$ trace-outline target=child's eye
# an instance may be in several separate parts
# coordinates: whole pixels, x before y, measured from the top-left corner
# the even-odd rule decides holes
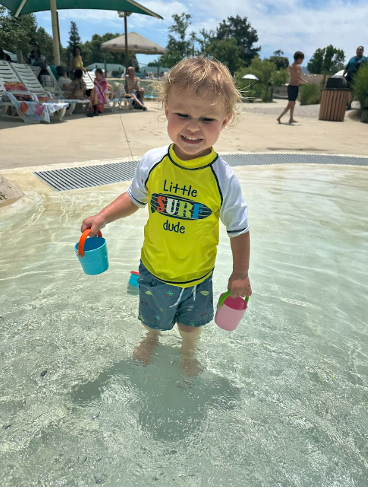
[[[177,113],[176,115],[180,117],[181,118],[188,118],[188,115],[187,114]]]
[[[208,123],[213,121],[216,119],[208,118],[204,117],[206,118],[202,118],[203,121]]]

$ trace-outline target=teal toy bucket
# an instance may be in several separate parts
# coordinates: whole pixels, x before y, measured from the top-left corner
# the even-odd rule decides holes
[[[91,229],[86,229],[82,234],[79,242],[75,246],[75,251],[84,271],[88,275],[95,275],[100,274],[107,270],[109,265],[108,262],[108,255],[106,242],[99,230],[98,236],[91,238],[87,238],[91,231]]]
[[[128,283],[130,285],[134,287],[139,287],[138,279],[139,277],[139,272],[133,271],[129,272],[131,273]]]

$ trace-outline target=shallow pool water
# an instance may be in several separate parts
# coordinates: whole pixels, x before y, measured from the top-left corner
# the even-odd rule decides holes
[[[188,380],[180,372],[180,336],[176,330],[163,336],[150,365],[144,368],[132,360],[132,352],[145,333],[137,318],[138,297],[126,290],[130,270],[137,269],[146,211],[140,211],[131,218],[111,224],[103,231],[108,243],[110,267],[106,273],[95,277],[85,275],[74,253],[82,217],[93,214],[126,188],[126,184],[46,195],[30,193],[22,200],[0,210],[0,355],[1,359],[0,380],[0,485],[9,486],[366,486],[368,477],[368,335],[367,331],[368,251],[368,170],[364,168],[328,166],[278,166],[236,168],[250,211],[252,251],[251,278],[254,292],[242,323],[233,333],[225,332],[212,323],[204,328],[196,355],[204,370],[196,379]],[[214,281],[215,300],[225,288],[231,267],[231,253],[226,232],[222,229]]]

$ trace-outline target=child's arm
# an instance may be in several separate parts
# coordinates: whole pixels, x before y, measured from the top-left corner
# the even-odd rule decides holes
[[[89,228],[91,229],[90,237],[94,237],[98,232],[101,229],[107,224],[121,218],[126,217],[134,213],[138,208],[131,200],[127,192],[125,192],[117,198],[110,204],[106,207],[102,209],[99,213],[94,216],[89,217],[83,220],[81,228],[81,232]]]
[[[248,275],[250,251],[250,237],[249,232],[247,232],[230,239],[233,258],[233,271],[228,282],[228,288],[231,292],[231,296],[234,298],[240,296],[250,296],[252,293],[250,282]]]

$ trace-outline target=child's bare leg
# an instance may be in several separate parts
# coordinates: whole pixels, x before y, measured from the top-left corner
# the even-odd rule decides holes
[[[293,117],[295,106],[295,102],[291,102],[292,106],[291,104],[290,111],[290,118],[289,123],[295,123],[297,122]]]
[[[178,323],[179,331],[183,340],[182,345],[182,370],[185,375],[189,377],[194,377],[198,375],[202,370],[201,366],[197,359],[195,354],[197,342],[199,338],[201,331],[201,327],[186,326],[182,324]]]
[[[275,120],[277,120],[280,125],[281,123],[281,119],[291,108],[291,104],[292,104],[294,103],[289,101],[286,107],[279,117]]]
[[[135,349],[133,353],[134,358],[146,365],[150,364],[152,356],[156,348],[159,341],[160,331],[155,329],[149,328],[143,324],[147,331],[146,335]]]

